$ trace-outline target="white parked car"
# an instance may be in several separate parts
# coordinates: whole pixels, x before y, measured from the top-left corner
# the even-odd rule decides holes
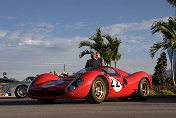
[[[4,95],[7,95],[8,93],[8,96],[16,96],[18,98],[22,98],[27,97],[27,91],[28,87],[35,78],[36,77],[28,77],[22,81],[19,81],[7,79],[0,79],[0,93]]]

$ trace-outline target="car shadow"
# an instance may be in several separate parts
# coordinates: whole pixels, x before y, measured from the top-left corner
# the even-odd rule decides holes
[[[28,99],[24,98],[25,99],[10,98],[6,99],[8,98],[4,99],[6,98],[0,98],[0,105],[8,105],[6,106],[10,105],[8,106],[13,105],[50,105],[48,104],[42,104],[37,101],[38,100],[27,98]],[[63,99],[65,100],[57,100],[53,103],[51,104],[88,104],[88,102],[86,100],[82,99],[67,100]]]
[[[78,99],[68,100],[64,99],[62,100],[56,100],[54,103],[50,104],[42,104],[37,101],[38,100],[27,98],[20,99],[14,98],[0,98],[0,105],[10,106],[11,105],[50,105],[54,104],[52,105],[57,104],[90,104],[84,99]],[[132,99],[124,99],[113,98],[109,99],[105,99],[104,103],[105,101],[106,103],[110,102],[108,103],[113,102],[129,102],[133,103],[137,102],[146,103],[176,103],[176,99],[174,98],[153,98],[143,101],[136,101]]]
[[[109,99],[105,99],[105,102],[138,102],[153,103],[176,103],[176,98],[149,98],[145,100],[136,100],[129,98],[111,98]]]

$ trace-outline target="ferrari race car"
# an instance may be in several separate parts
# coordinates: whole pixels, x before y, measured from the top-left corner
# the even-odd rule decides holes
[[[23,98],[27,96],[27,89],[29,85],[30,85],[32,81],[35,77],[27,77],[27,78],[20,82],[20,81],[13,80],[7,79],[0,79],[0,93],[4,95],[12,96],[16,96],[18,98]]]
[[[104,67],[92,68],[85,68],[64,79],[58,77],[52,74],[46,73],[39,76],[32,82],[29,88],[28,92],[28,96],[31,98],[36,99],[41,103],[52,103],[57,99],[81,99],[85,98],[88,102],[92,104],[99,103],[103,102],[105,98],[135,98],[139,100],[144,100],[148,96],[150,91],[152,87],[152,76],[151,76],[146,73],[142,71],[131,74],[116,68],[102,66]]]

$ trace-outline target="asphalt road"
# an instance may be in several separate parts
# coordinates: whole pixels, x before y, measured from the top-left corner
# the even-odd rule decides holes
[[[8,98],[1,97],[0,100],[0,118],[116,118],[169,118],[176,118],[176,98],[152,99],[150,99],[146,101],[133,101],[127,100],[129,101],[115,100],[107,100],[104,102],[100,104],[89,104],[84,100],[58,100],[53,104],[40,104],[35,100],[29,99],[31,98],[17,99],[12,97]]]

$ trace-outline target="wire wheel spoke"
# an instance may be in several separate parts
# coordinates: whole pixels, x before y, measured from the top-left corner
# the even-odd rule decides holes
[[[23,97],[27,95],[27,91],[26,87],[20,87],[17,92],[19,96]]]
[[[147,96],[148,94],[148,86],[146,82],[145,81],[142,85],[142,91],[144,96]]]
[[[104,96],[105,90],[104,85],[102,81],[97,81],[95,84],[95,95],[97,99],[102,99]]]

